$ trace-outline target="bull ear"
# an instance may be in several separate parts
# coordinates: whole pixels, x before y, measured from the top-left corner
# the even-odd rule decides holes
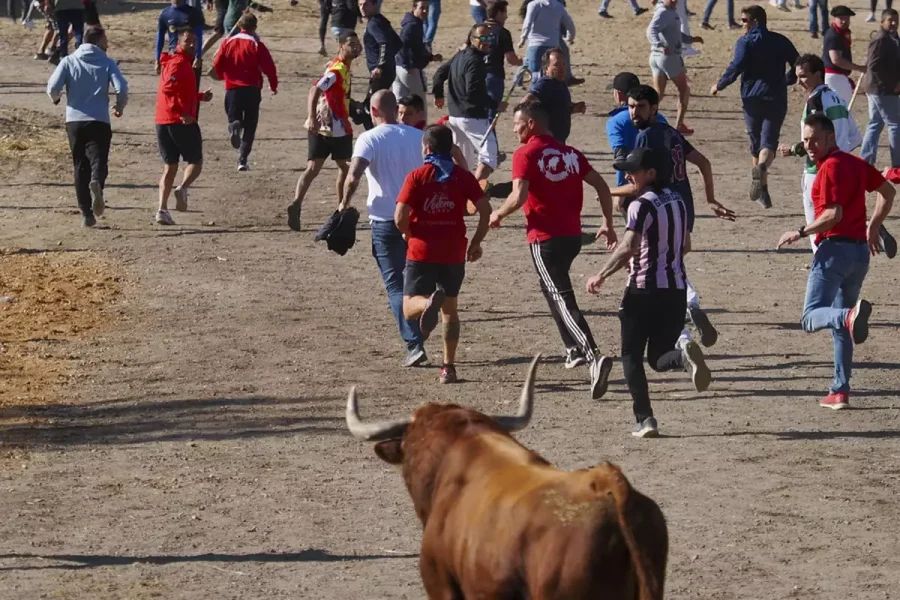
[[[377,456],[387,463],[397,465],[402,464],[403,458],[402,440],[397,439],[378,442],[375,446],[375,452]]]

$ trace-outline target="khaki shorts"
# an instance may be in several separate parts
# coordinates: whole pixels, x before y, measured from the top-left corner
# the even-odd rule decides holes
[[[654,52],[650,54],[649,63],[653,77],[657,77],[663,75],[670,80],[685,72],[685,67],[682,55],[668,55]]]

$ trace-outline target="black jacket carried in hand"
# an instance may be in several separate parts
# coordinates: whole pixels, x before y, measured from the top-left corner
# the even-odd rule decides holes
[[[497,103],[488,95],[486,83],[487,71],[484,55],[473,48],[468,48],[456,54],[449,62],[440,65],[433,78],[433,94],[436,99],[444,98],[444,83],[448,81],[448,112],[451,117],[464,118],[487,119],[489,109],[497,109]]]
[[[326,240],[328,249],[334,251],[343,257],[355,243],[356,237],[356,228],[360,215],[357,209],[350,207],[340,211],[335,211],[316,233],[315,242]]]

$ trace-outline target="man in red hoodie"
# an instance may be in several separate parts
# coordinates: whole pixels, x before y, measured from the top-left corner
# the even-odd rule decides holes
[[[241,33],[226,39],[216,56],[214,62],[214,67],[217,77],[225,80],[225,107],[229,122],[228,127],[232,146],[239,151],[238,171],[249,171],[247,160],[252,149],[259,118],[259,111],[264,73],[269,82],[269,87],[272,95],[277,94],[278,79],[275,65],[267,48],[256,34],[257,18],[252,14],[245,14],[240,20]]]
[[[197,45],[197,37],[193,30],[183,30],[178,33],[178,43],[175,52],[161,55],[160,59],[161,71],[158,88],[155,120],[159,152],[165,164],[159,187],[159,208],[155,218],[156,222],[163,225],[174,225],[167,204],[182,157],[188,163],[181,185],[175,188],[176,210],[187,211],[188,188],[199,176],[202,166],[202,139],[197,117],[200,101],[209,102],[212,98],[212,91],[198,92],[196,75],[192,65]]]

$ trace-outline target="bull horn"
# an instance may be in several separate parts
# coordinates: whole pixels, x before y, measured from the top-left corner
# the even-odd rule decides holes
[[[351,434],[356,438],[368,441],[380,441],[401,438],[411,422],[411,419],[365,423],[360,419],[355,385],[350,389],[346,410],[346,423]]]
[[[518,413],[514,416],[496,416],[492,418],[504,429],[510,432],[522,430],[529,425],[532,416],[534,396],[534,389],[537,367],[542,355],[539,353],[535,357],[530,365],[523,388],[521,393]]]

